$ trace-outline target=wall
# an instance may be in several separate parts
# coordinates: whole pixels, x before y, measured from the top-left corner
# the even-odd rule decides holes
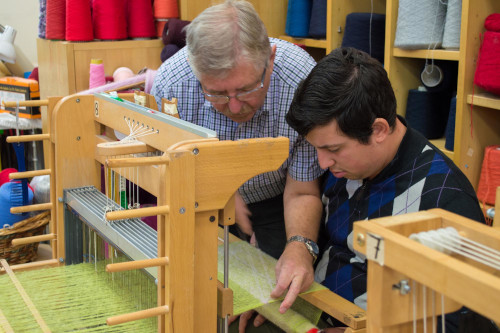
[[[0,0],[0,24],[4,26],[9,25],[17,31],[16,37],[14,42],[16,50],[17,60],[15,65],[6,64],[9,70],[14,74],[21,77],[24,72],[30,71],[38,64],[37,55],[36,40],[38,36],[39,12],[39,0]]]

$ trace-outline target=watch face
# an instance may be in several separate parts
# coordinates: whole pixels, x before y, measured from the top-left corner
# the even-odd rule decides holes
[[[311,251],[317,255],[319,253],[319,249],[316,243],[312,242],[308,242],[306,243],[310,250]]]

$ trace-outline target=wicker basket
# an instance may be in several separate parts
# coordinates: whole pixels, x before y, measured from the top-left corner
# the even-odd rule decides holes
[[[6,259],[9,264],[18,264],[30,262],[36,259],[39,242],[12,247],[11,241],[16,238],[30,237],[43,234],[45,227],[50,220],[50,212],[49,210],[16,223],[11,226],[12,227],[0,229],[0,259]]]

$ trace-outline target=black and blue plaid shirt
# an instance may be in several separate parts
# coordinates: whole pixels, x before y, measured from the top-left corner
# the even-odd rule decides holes
[[[450,159],[415,130],[408,128],[395,158],[383,171],[372,180],[348,180],[344,178],[339,179],[329,174],[325,184],[323,199],[326,211],[325,217],[327,242],[326,248],[317,266],[315,279],[339,295],[365,309],[366,305],[367,262],[363,254],[353,251],[353,223],[360,220],[366,220],[437,208],[441,208],[484,223],[484,217],[480,208],[474,189],[466,177]],[[404,119],[400,118],[405,123]]]

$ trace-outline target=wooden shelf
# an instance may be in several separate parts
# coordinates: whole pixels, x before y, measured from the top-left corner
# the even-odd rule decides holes
[[[444,60],[459,61],[459,50],[442,50],[444,49],[429,50],[425,49],[421,50],[409,50],[397,48],[394,48],[393,51],[394,56],[397,57],[413,58],[426,59]]]
[[[296,38],[285,35],[279,36],[280,40],[281,39],[292,43],[305,45],[307,47],[323,48],[326,49],[327,47],[327,41],[324,39],[301,38]]]
[[[445,143],[446,139],[445,138],[441,138],[439,139],[429,140],[430,142],[438,148],[448,157],[453,160],[454,156],[454,152],[446,149],[445,147]]]
[[[479,106],[493,109],[500,110],[500,96],[492,95],[494,94],[484,93],[481,93],[477,94],[473,94],[475,95],[469,94],[467,96],[467,102],[468,104],[472,104],[475,106]]]

